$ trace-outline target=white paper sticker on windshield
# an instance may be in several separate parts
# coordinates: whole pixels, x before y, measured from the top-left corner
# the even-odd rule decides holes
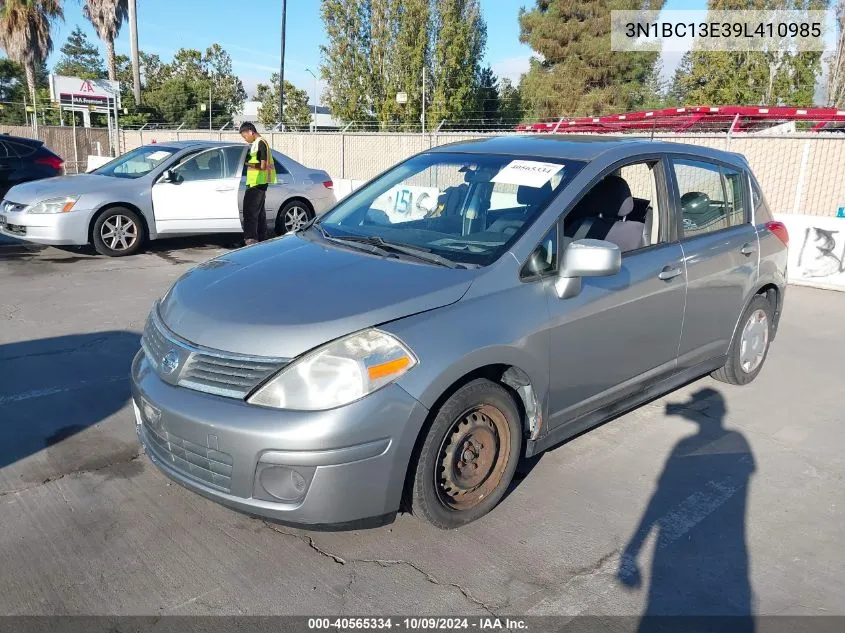
[[[563,169],[563,165],[559,164],[527,160],[514,160],[507,165],[494,176],[490,181],[497,183],[528,186],[538,188],[546,184],[552,177]]]
[[[148,155],[147,159],[154,161],[160,161],[165,159],[171,156],[171,152],[165,151],[157,151]]]

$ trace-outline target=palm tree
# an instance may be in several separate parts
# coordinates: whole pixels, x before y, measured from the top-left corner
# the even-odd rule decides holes
[[[108,75],[110,80],[116,80],[116,69],[114,41],[120,30],[121,25],[128,15],[128,0],[86,0],[83,10],[85,17],[92,23],[100,38],[105,42],[107,49],[107,57]]]
[[[33,102],[36,97],[36,88],[35,71],[52,52],[53,43],[50,31],[53,22],[64,17],[60,0],[6,0],[0,3],[0,44],[10,59],[20,64],[24,69],[28,88]]]

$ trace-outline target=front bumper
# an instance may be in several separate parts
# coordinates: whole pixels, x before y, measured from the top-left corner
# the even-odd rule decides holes
[[[240,400],[206,394],[164,383],[139,351],[132,364],[131,382],[138,437],[154,464],[169,477],[197,493],[239,511],[293,524],[314,526],[349,524],[371,518],[395,514],[399,507],[409,460],[419,431],[429,411],[397,385],[391,385],[355,403],[329,411],[307,412],[277,410],[249,405]]]
[[[0,224],[0,234],[18,239],[40,244],[51,245],[84,245],[88,243],[88,226],[91,212],[75,209],[67,213],[49,214],[33,214],[25,212],[4,212],[0,208],[0,215],[5,216],[6,224]]]

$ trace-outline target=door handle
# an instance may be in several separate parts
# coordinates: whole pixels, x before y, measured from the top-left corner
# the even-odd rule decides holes
[[[752,245],[751,243],[745,243],[742,247],[740,251],[743,255],[748,256],[749,256],[756,252],[756,250]]]
[[[658,275],[659,279],[666,281],[670,280],[683,274],[683,272],[680,268],[666,265],[663,269]]]
[[[216,187],[215,191],[220,192],[224,192],[233,191],[236,187],[232,186],[224,187],[226,186]]]

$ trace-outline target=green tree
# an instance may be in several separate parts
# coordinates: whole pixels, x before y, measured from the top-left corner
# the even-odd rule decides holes
[[[521,30],[520,39],[539,54],[532,58],[529,71],[523,77],[521,84],[522,97],[534,117],[543,118],[597,114],[634,109],[644,103],[642,86],[649,78],[658,56],[655,52],[612,52],[610,44],[610,10],[626,9],[660,10],[666,0],[537,0],[533,9],[520,11],[519,20]]]
[[[674,75],[670,95],[681,105],[786,105],[807,106],[813,104],[816,80],[821,70],[821,52],[794,52],[782,45],[767,51],[692,51],[686,54]],[[709,10],[774,9],[802,9],[819,10],[827,8],[829,0],[751,0],[709,0]]]
[[[108,76],[110,80],[116,80],[116,65],[114,41],[118,35],[123,22],[128,18],[128,0],[86,0],[83,10],[85,16],[92,24],[101,40],[106,44]]]
[[[477,83],[481,74],[480,63],[485,49],[487,33],[478,0],[434,0],[436,11],[434,25],[433,70],[432,121],[443,120],[460,121],[477,117],[476,105]]]
[[[372,119],[372,108],[367,97],[369,66],[366,53],[368,43],[366,30],[364,25],[368,0],[321,0],[321,14],[329,44],[320,46],[322,59],[321,76],[327,83],[324,99],[335,117],[343,121],[358,121]]]
[[[298,89],[286,79],[285,86],[284,122],[286,126],[299,127],[306,127],[310,124],[312,113],[308,103],[307,91]],[[266,126],[271,127],[279,124],[279,84],[280,78],[279,73],[274,73],[271,78],[271,85],[259,84],[256,91],[256,99],[262,103],[259,109],[259,121]]]
[[[391,79],[390,89],[386,97],[392,117],[396,121],[415,126],[420,123],[422,111],[422,77],[424,67],[430,73],[429,62],[430,49],[429,48],[432,14],[428,0],[405,0],[399,3],[396,19],[398,23],[396,28],[395,45],[390,75]],[[396,92],[404,92],[409,96],[406,104],[396,104],[395,97]],[[429,73],[427,80],[430,84],[432,78]]]
[[[506,78],[502,78],[499,85],[500,116],[503,122],[516,124],[522,120],[523,116],[523,108],[521,94],[519,86],[514,86],[510,79]]]
[[[89,41],[85,33],[77,25],[71,33],[61,49],[62,56],[54,68],[55,74],[86,79],[98,79],[107,77],[103,60],[97,47]]]
[[[485,121],[492,121],[501,117],[500,109],[499,84],[498,80],[491,67],[487,66],[482,70],[480,78],[478,79],[477,98],[477,107],[479,118]]]
[[[64,16],[60,0],[4,0],[0,5],[0,44],[10,59],[20,64],[24,70],[27,85],[32,101],[36,96],[36,73],[53,50],[53,42],[50,31],[53,23],[57,20],[61,20]]]
[[[209,96],[211,100],[211,125],[219,128],[241,109],[247,96],[241,81],[233,72],[231,59],[226,51],[215,43],[204,52],[193,49],[181,49],[176,52],[170,64],[162,63],[157,55],[139,54],[145,82],[142,87],[142,100],[147,110],[157,113],[163,121],[171,123],[183,123],[187,126],[209,127]]]

